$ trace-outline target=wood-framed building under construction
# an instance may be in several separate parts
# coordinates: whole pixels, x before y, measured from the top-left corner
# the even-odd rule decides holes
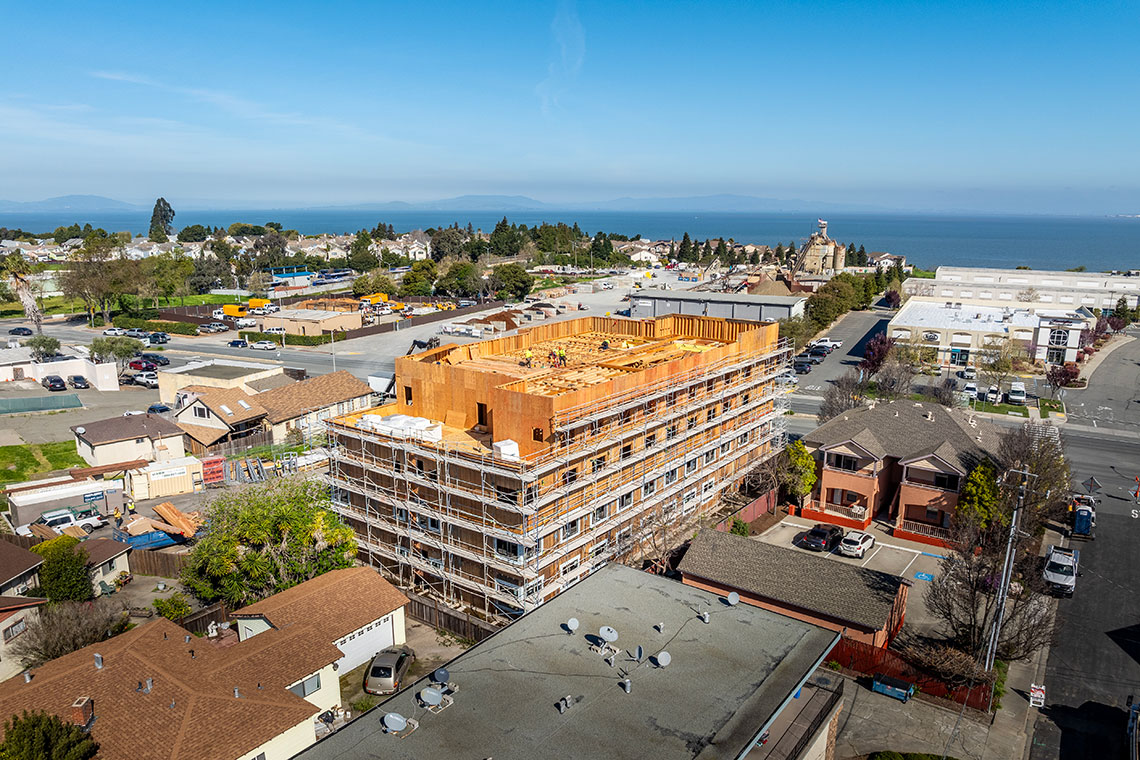
[[[779,340],[777,324],[676,315],[644,320],[586,317],[522,330],[516,335],[465,345],[450,344],[396,360],[395,402],[328,420],[334,506],[357,531],[362,556],[402,586],[425,592],[452,606],[506,619],[536,606],[610,560],[628,558],[661,529],[695,523],[758,462],[780,450],[784,442],[784,401],[774,377],[786,370],[791,348]]]

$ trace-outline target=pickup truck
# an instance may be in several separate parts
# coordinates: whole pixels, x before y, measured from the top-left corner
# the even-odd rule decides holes
[[[1051,592],[1065,596],[1071,597],[1075,590],[1076,580],[1079,574],[1079,551],[1074,549],[1068,549],[1051,544],[1046,555],[1043,573],[1043,579]]]
[[[24,536],[33,536],[31,525],[38,523],[46,526],[56,533],[62,534],[63,529],[73,525],[82,528],[86,533],[90,533],[94,530],[107,524],[107,519],[101,515],[94,509],[60,509],[45,512],[36,520],[31,523],[16,527],[16,534]]]
[[[843,345],[843,341],[834,339],[829,337],[825,337],[817,340],[811,343],[810,347],[822,346],[832,350],[840,347]]]

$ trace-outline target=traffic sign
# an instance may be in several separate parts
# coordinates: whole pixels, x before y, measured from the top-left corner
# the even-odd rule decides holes
[[[1098,493],[1101,490],[1102,486],[1096,478],[1091,476],[1081,484],[1090,494]]]

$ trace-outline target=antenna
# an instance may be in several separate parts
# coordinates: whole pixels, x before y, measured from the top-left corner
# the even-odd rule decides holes
[[[448,681],[450,675],[447,669],[443,667],[440,667],[433,672],[431,676],[431,680],[442,685]]]
[[[568,633],[572,635],[576,632],[579,627],[579,620],[575,617],[571,617],[565,622],[564,626]]]
[[[728,594],[726,600],[729,606],[735,606],[740,602],[740,597],[737,592],[733,591]]]
[[[394,712],[388,712],[382,718],[382,723],[387,732],[397,733],[403,730],[407,727],[407,721],[401,714]]]
[[[419,695],[420,699],[427,705],[431,707],[439,706],[442,702],[443,696],[441,692],[435,688],[428,687],[422,690]]]
[[[671,662],[671,655],[667,651],[663,650],[656,655],[656,660],[658,667],[663,668],[667,667]]]

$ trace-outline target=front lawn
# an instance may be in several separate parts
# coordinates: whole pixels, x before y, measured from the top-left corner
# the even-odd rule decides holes
[[[988,402],[978,401],[972,405],[976,411],[1007,415],[1014,415],[1029,418],[1028,407],[1007,404],[1003,403],[992,404]]]
[[[1060,414],[1064,414],[1065,410],[1063,402],[1055,400],[1043,399],[1039,399],[1038,403],[1042,418],[1047,418],[1051,413]]]

